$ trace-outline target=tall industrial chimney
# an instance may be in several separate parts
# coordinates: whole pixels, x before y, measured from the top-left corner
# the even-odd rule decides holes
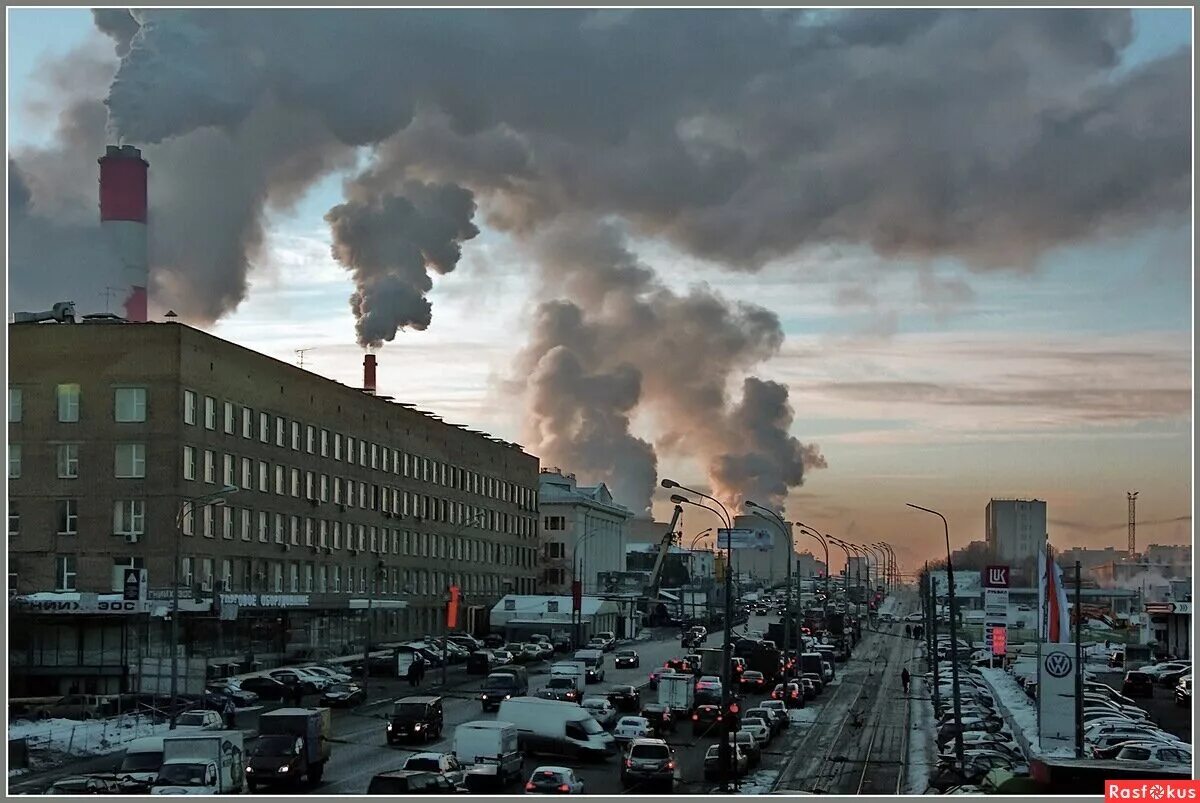
[[[374,395],[376,392],[376,355],[367,353],[364,357],[363,368],[364,372],[363,381],[363,387],[364,391]]]
[[[148,321],[148,248],[147,244],[148,162],[142,158],[140,149],[129,145],[117,146],[110,145],[98,160],[100,167],[99,192],[101,225],[111,246],[123,265],[120,281],[128,290],[124,303],[124,316],[127,320],[142,322]]]

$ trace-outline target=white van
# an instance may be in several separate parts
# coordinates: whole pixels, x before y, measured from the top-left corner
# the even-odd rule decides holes
[[[590,757],[603,758],[614,753],[617,748],[613,736],[605,731],[588,711],[577,704],[529,697],[517,697],[501,703],[498,720],[513,723],[517,729],[518,743],[526,753],[540,753],[570,757]]]
[[[153,783],[163,762],[163,751],[164,737],[152,737],[138,738],[129,743],[117,775],[122,776],[128,776],[138,783]]]
[[[575,684],[575,689],[582,694],[585,690],[586,680],[586,665],[581,661],[565,661],[552,664],[550,668],[550,674],[552,678],[557,677],[570,677]]]

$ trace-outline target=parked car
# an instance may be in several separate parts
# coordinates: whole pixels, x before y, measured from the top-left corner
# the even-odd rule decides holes
[[[589,640],[585,646],[586,649],[603,651],[607,648],[607,643],[605,640],[598,637],[594,637]]]
[[[628,787],[637,783],[639,792],[647,786],[652,784],[663,787],[666,792],[673,792],[676,776],[678,772],[674,754],[669,745],[662,739],[639,738],[631,741],[628,749],[625,753],[621,767],[621,777],[622,785]]]
[[[1178,706],[1190,707],[1192,694],[1192,676],[1189,674],[1180,678],[1176,685],[1174,693],[1176,704]]]
[[[541,766],[534,770],[525,786],[525,793],[530,794],[584,794],[584,782],[574,774],[572,769],[559,766]]]
[[[615,706],[608,699],[600,697],[583,698],[581,706],[588,711],[601,726],[607,729],[615,724],[619,715]]]
[[[614,668],[640,668],[640,658],[638,654],[634,649],[624,648],[615,652],[614,659]]]
[[[331,707],[351,707],[359,705],[366,701],[366,691],[360,685],[353,683],[336,683],[322,692],[319,705]]]
[[[493,649],[491,655],[495,666],[501,666],[514,663],[515,657],[513,653],[506,649]]]
[[[779,720],[781,729],[786,729],[790,728],[790,718],[786,702],[782,700],[775,699],[763,701],[759,704],[759,708],[768,711]]]
[[[606,645],[603,649],[606,651],[611,651],[615,648],[617,639],[615,633],[608,631],[603,631],[596,634]]]
[[[646,718],[639,716],[625,716],[618,721],[613,731],[613,736],[618,742],[627,741],[637,738],[645,738],[654,736],[652,724]]]
[[[526,662],[529,663],[542,660],[545,656],[541,648],[535,643],[525,643],[523,646],[523,655]]]
[[[1174,740],[1143,737],[1130,739],[1126,736],[1116,736],[1103,739],[1093,746],[1091,753],[1092,757],[1098,760],[1114,760],[1121,751],[1128,747],[1152,747],[1160,745],[1167,745],[1178,748],[1187,746],[1179,743]]]
[[[1192,761],[1192,754],[1190,749],[1185,749],[1182,745],[1162,744],[1127,745],[1117,753],[1113,760],[1122,761],[1132,761],[1162,765],[1185,765],[1190,766]]]
[[[749,767],[753,769],[761,763],[762,751],[762,744],[754,734],[745,729],[739,729],[733,736],[733,740],[740,749],[746,753],[748,759]]]
[[[1130,671],[1126,672],[1122,687],[1122,693],[1127,696],[1132,697],[1153,697],[1153,677],[1145,672],[1141,671]]]
[[[346,671],[344,667],[340,667],[336,668],[324,665],[312,665],[303,668],[307,670],[327,677],[331,683],[344,683],[349,682],[353,679],[350,673]]]
[[[772,736],[776,735],[782,731],[784,727],[784,719],[779,718],[773,712],[761,707],[748,709],[743,715],[743,721],[747,721],[756,719],[762,722],[769,730]]]
[[[290,668],[282,668],[268,671],[265,675],[281,683],[290,690],[298,688],[303,695],[313,695],[323,689],[326,683],[319,683],[314,678]]]
[[[212,710],[196,709],[183,712],[176,717],[176,726],[181,729],[185,728],[189,730],[224,730],[225,722],[220,712]]]
[[[215,680],[207,684],[206,689],[230,697],[236,707],[250,707],[256,705],[260,699],[260,695],[244,686],[235,678]]]

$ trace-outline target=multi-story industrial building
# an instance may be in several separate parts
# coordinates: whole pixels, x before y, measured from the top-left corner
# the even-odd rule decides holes
[[[251,655],[265,663],[301,649],[343,651],[363,641],[368,608],[375,642],[442,631],[447,588],[460,587],[468,625],[486,626],[487,609],[507,593],[532,593],[537,583],[537,460],[521,448],[374,394],[374,355],[366,357],[365,390],[351,388],[181,324],[84,321],[80,323],[9,325],[9,581],[13,678],[41,678],[41,687],[79,685],[110,692],[125,682],[96,680],[121,675],[137,656],[169,654],[171,630],[165,623],[178,594],[182,651],[220,663]],[[116,611],[126,567],[145,568],[148,604]],[[187,502],[233,487],[218,506]]]
[[[625,567],[625,554],[631,511],[615,502],[607,487],[602,483],[596,486],[579,486],[576,476],[556,468],[541,470],[538,495],[539,514],[541,518],[541,590],[550,594],[565,594],[570,592],[573,579],[581,581],[583,593],[592,593],[599,589],[598,574],[623,571]]]
[[[1037,559],[1037,554],[1047,540],[1047,515],[1046,502],[1039,500],[991,499],[985,509],[985,537],[990,557],[994,562],[1014,566],[1023,566]]]

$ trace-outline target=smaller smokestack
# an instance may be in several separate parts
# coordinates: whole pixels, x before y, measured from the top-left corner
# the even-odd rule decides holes
[[[376,370],[377,366],[376,359],[376,355],[367,353],[364,357],[363,368],[364,373],[363,378],[363,390],[368,393],[374,395],[376,391]]]

